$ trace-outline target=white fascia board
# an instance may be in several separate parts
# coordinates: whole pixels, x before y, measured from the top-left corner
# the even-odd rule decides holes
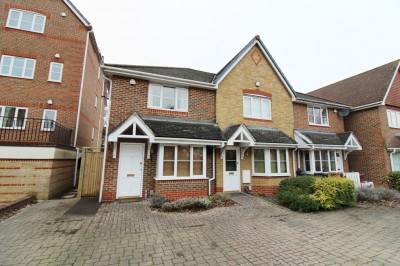
[[[276,143],[256,143],[254,147],[274,147],[291,148],[297,148],[298,146],[298,144],[292,144]]]
[[[1,153],[0,159],[25,159],[30,160],[28,159],[36,160],[43,159],[41,160],[58,159],[76,159],[76,150],[65,149],[53,147],[43,147],[21,146],[0,146],[0,155]]]
[[[71,2],[67,0],[62,1],[67,5],[70,9],[79,19],[86,27],[91,27],[91,25],[82,15],[72,3],[71,5]]]
[[[295,141],[301,140],[307,144],[309,144],[313,145],[313,142],[307,137],[298,131],[296,130],[294,131],[295,137]]]
[[[394,73],[390,83],[387,89],[384,97],[382,101],[382,105],[385,105],[385,103],[391,88],[393,84],[395,78],[398,72],[400,64],[400,61],[397,65],[396,69]]]
[[[314,147],[314,149],[319,150],[347,150],[347,147],[343,145],[328,145],[317,144],[313,145]]]
[[[347,147],[349,143],[351,140],[352,140],[356,142],[357,146],[361,149],[362,149],[362,147],[360,143],[353,133],[352,131],[348,139],[345,144]]]
[[[235,140],[240,133],[243,132],[249,140],[250,142],[250,146],[254,146],[255,144],[255,140],[254,138],[248,130],[242,123],[239,127],[227,142],[227,145],[234,145]]]
[[[117,130],[116,130],[108,136],[108,141],[113,142],[117,142],[120,135],[127,129],[132,125],[135,123],[138,125],[149,138],[150,142],[153,142],[155,137],[154,133],[152,131],[137,114],[134,114],[127,120],[121,125],[119,126]]]
[[[330,108],[345,108],[350,109],[351,107],[352,106],[337,104],[332,104],[320,101],[305,100],[301,99],[296,99],[292,101],[296,103],[309,104],[317,104],[323,107]]]
[[[175,85],[200,88],[212,90],[216,90],[218,87],[216,84],[204,82],[178,78],[161,75],[137,71],[114,67],[104,66],[105,72],[109,74],[114,75],[129,77],[142,79],[147,80],[158,83],[167,83]]]
[[[355,107],[350,108],[350,111],[358,111],[367,109],[381,106],[382,105],[382,101],[377,102],[368,104]]]
[[[221,146],[223,143],[223,141],[211,140],[194,139],[174,138],[156,137],[153,143],[164,144],[175,144],[173,145],[180,144],[199,145],[205,146],[203,145],[214,146]]]

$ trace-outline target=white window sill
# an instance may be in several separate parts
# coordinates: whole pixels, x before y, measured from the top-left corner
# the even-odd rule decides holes
[[[22,79],[26,79],[33,80],[33,77],[23,77],[8,75],[4,74],[0,74],[0,76],[9,77]]]
[[[290,175],[289,173],[277,174],[261,174],[253,173],[253,175],[251,176],[258,177],[289,177]]]
[[[29,32],[37,33],[41,34],[44,34],[44,31],[39,31],[27,30],[16,27],[6,26],[7,28],[19,30]]]
[[[180,110],[172,109],[168,109],[153,107],[148,106],[148,109],[158,110],[165,111],[179,112],[183,113],[187,113],[189,111],[187,110]]]
[[[174,181],[191,180],[195,180],[210,179],[207,177],[200,176],[202,177],[196,176],[192,176],[194,177],[155,177],[153,178],[157,181]]]
[[[48,80],[48,82],[58,83],[62,83],[62,81],[58,80]]]
[[[309,123],[310,126],[314,126],[325,127],[330,127],[330,125],[328,124],[319,124]]]
[[[251,119],[266,120],[267,121],[272,120],[272,117],[268,118],[254,117],[246,116],[242,116],[246,119],[247,117],[247,119]]]

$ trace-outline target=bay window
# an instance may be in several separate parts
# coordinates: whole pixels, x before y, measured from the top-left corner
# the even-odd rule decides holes
[[[206,178],[206,148],[203,146],[175,145],[164,145],[160,147],[159,164],[160,168],[159,177],[162,179],[167,179],[171,178],[175,179],[184,178]]]
[[[271,101],[269,98],[265,97],[256,96],[250,95],[244,95],[243,98],[243,111],[244,117],[251,118],[270,120],[271,120]]]
[[[187,112],[188,110],[188,89],[171,87],[154,84],[150,84],[149,86],[148,103],[148,107],[151,108],[160,109],[171,110]]]
[[[309,106],[307,109],[308,114],[308,118],[309,124],[314,125],[322,125],[327,126],[329,125],[328,118],[328,112],[327,108],[311,107]]]
[[[25,127],[28,110],[27,108],[16,107],[8,106],[0,106],[0,127],[2,128],[19,129],[24,129]]]
[[[258,149],[253,149],[253,172],[255,175],[268,176],[280,176],[284,175],[285,176],[289,175],[289,168],[288,149],[260,149],[256,148]]]

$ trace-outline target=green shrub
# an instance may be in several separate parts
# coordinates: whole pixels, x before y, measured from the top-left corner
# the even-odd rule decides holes
[[[313,186],[314,193],[311,196],[311,198],[317,201],[322,209],[328,210],[341,208],[354,205],[356,198],[356,193],[353,181],[339,176],[332,176],[325,178],[315,178]]]
[[[310,197],[313,192],[313,186],[315,177],[307,176],[298,177],[284,180],[280,182],[278,193],[278,202],[294,211],[307,212],[318,211],[319,207],[318,202]]]
[[[395,172],[390,172],[386,178],[386,180],[390,188],[398,190],[400,190],[400,172],[398,171],[393,171]]]
[[[161,195],[157,194],[154,194],[150,199],[150,206],[154,208],[161,208],[164,203],[169,202],[169,200],[165,197]]]
[[[223,193],[219,192],[209,197],[209,199],[212,203],[216,203],[218,204],[230,201],[231,199],[231,195],[227,193]]]
[[[207,198],[182,198],[184,199],[180,199],[173,202],[167,202],[162,205],[162,209],[163,211],[172,212],[185,210],[192,209],[207,209],[211,208],[211,201]]]
[[[400,199],[400,194],[398,191],[390,189],[383,187],[378,187],[376,188],[362,188],[358,189],[357,194],[357,201],[378,202],[383,200],[387,200],[385,201]]]

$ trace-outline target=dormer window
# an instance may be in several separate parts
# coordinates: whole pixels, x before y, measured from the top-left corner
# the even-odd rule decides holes
[[[313,107],[308,106],[308,120],[310,125],[327,126],[329,125],[328,116],[328,112],[327,108]]]
[[[188,89],[184,88],[179,88],[154,84],[149,84],[148,105],[149,108],[158,109],[179,111],[184,112],[188,112]]]
[[[6,26],[10,28],[13,28],[28,31],[40,33],[43,33],[44,31],[45,24],[46,20],[46,16],[36,13],[24,10],[10,9]]]

